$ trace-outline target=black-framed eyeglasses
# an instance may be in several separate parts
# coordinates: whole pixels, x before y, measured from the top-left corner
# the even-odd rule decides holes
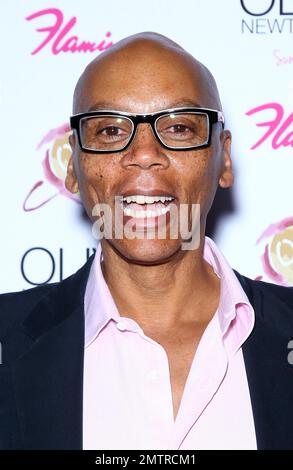
[[[204,148],[209,146],[211,141],[212,127],[214,123],[220,122],[224,125],[224,116],[222,112],[213,109],[203,108],[187,107],[185,108],[173,108],[150,114],[136,114],[111,110],[100,110],[81,113],[71,116],[70,120],[71,128],[77,132],[78,140],[80,146],[85,152],[98,153],[113,153],[125,150],[131,143],[135,135],[138,124],[142,123],[146,123],[150,124],[154,134],[162,146],[167,149],[174,150],[188,150]]]

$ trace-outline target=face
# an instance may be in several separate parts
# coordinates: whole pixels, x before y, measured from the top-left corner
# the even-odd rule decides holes
[[[90,218],[95,221],[92,211],[97,204],[108,204],[112,211],[113,233],[115,221],[115,196],[146,195],[168,195],[174,198],[172,202],[178,208],[183,204],[188,204],[190,210],[192,204],[200,204],[200,214],[201,234],[203,238],[206,218],[218,186],[229,187],[233,181],[230,156],[230,132],[222,130],[222,124],[213,124],[211,145],[204,149],[180,151],[164,149],[154,135],[149,124],[140,124],[132,142],[126,150],[117,153],[101,154],[94,154],[81,151],[74,133],[70,139],[73,155],[68,167],[66,183],[68,189],[73,192],[79,190],[85,208]],[[150,44],[141,49],[135,45],[100,57],[99,61],[87,70],[78,99],[76,112],[86,112],[93,109],[107,109],[142,114],[152,113],[175,107],[202,107],[218,109],[214,92],[198,65],[185,54]],[[130,239],[125,236],[121,239],[103,239],[102,244],[110,244],[126,259],[143,264],[155,264],[165,262],[180,252],[182,241],[180,231],[177,239],[172,239],[168,234],[168,226],[166,239],[140,237],[135,239]],[[146,231],[147,218],[136,220],[124,216],[123,223],[136,222],[133,226],[139,231]]]

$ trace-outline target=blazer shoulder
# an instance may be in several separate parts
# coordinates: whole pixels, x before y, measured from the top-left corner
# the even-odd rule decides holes
[[[0,338],[4,337],[6,333],[12,326],[21,322],[27,317],[37,303],[53,289],[59,283],[52,283],[34,287],[27,290],[14,292],[6,293],[0,295]]]
[[[42,285],[27,290],[3,294],[0,295],[0,340],[4,338],[10,329],[16,327],[27,320],[31,312],[35,311],[35,307],[44,311],[45,306],[52,306],[51,310],[62,309],[62,311],[71,308],[75,303],[79,301],[79,295],[84,292],[87,279],[94,256],[93,254],[84,265],[79,270],[60,282]],[[55,312],[57,318],[58,312]],[[45,321],[43,316],[42,322]]]
[[[285,303],[289,307],[293,309],[293,287],[287,287],[259,280],[254,280],[247,277],[241,274],[236,271],[234,271],[240,282],[242,286],[246,292],[249,298],[254,297],[255,293],[259,294],[263,297],[273,299]]]

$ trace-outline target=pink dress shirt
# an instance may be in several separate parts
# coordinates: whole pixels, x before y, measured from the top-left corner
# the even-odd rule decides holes
[[[219,306],[202,337],[192,363],[177,416],[174,422],[168,359],[164,348],[146,335],[138,324],[127,316],[127,312],[119,313],[103,276],[100,264],[102,258],[101,245],[99,245],[91,268],[85,295],[85,346],[84,369],[83,438],[83,448],[100,450],[121,449],[159,450],[242,449],[256,449],[256,441],[254,423],[246,373],[241,346],[250,334],[254,325],[254,311],[234,272],[212,240],[206,237],[204,251],[204,257],[221,280],[221,290]]]

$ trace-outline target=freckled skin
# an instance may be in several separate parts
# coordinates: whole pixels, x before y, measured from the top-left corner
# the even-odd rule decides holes
[[[123,152],[117,154],[99,155],[88,154],[80,151],[74,135],[71,139],[73,158],[68,168],[67,187],[72,191],[79,189],[86,210],[90,218],[93,206],[100,202],[109,203],[114,209],[114,196],[120,194],[124,186],[161,187],[178,198],[179,203],[199,203],[201,207],[201,226],[202,238],[204,233],[206,217],[212,203],[218,184],[225,188],[232,184],[231,162],[229,154],[230,146],[230,132],[222,131],[221,124],[213,125],[212,144],[208,149],[179,152],[164,149],[156,140],[149,126],[144,124],[138,127],[136,136],[130,147]],[[174,107],[174,103],[188,101],[208,108],[221,109],[218,93],[213,79],[208,70],[178,46],[162,37],[150,34],[136,36],[123,41],[100,56],[87,67],[76,88],[74,100],[74,113],[86,111],[95,104],[106,102],[110,104],[105,108],[140,113],[147,113]],[[158,263],[170,259],[175,253],[179,254],[181,243],[180,237],[178,240],[111,240],[103,241],[104,245],[109,243],[122,255],[128,259],[140,263]]]

